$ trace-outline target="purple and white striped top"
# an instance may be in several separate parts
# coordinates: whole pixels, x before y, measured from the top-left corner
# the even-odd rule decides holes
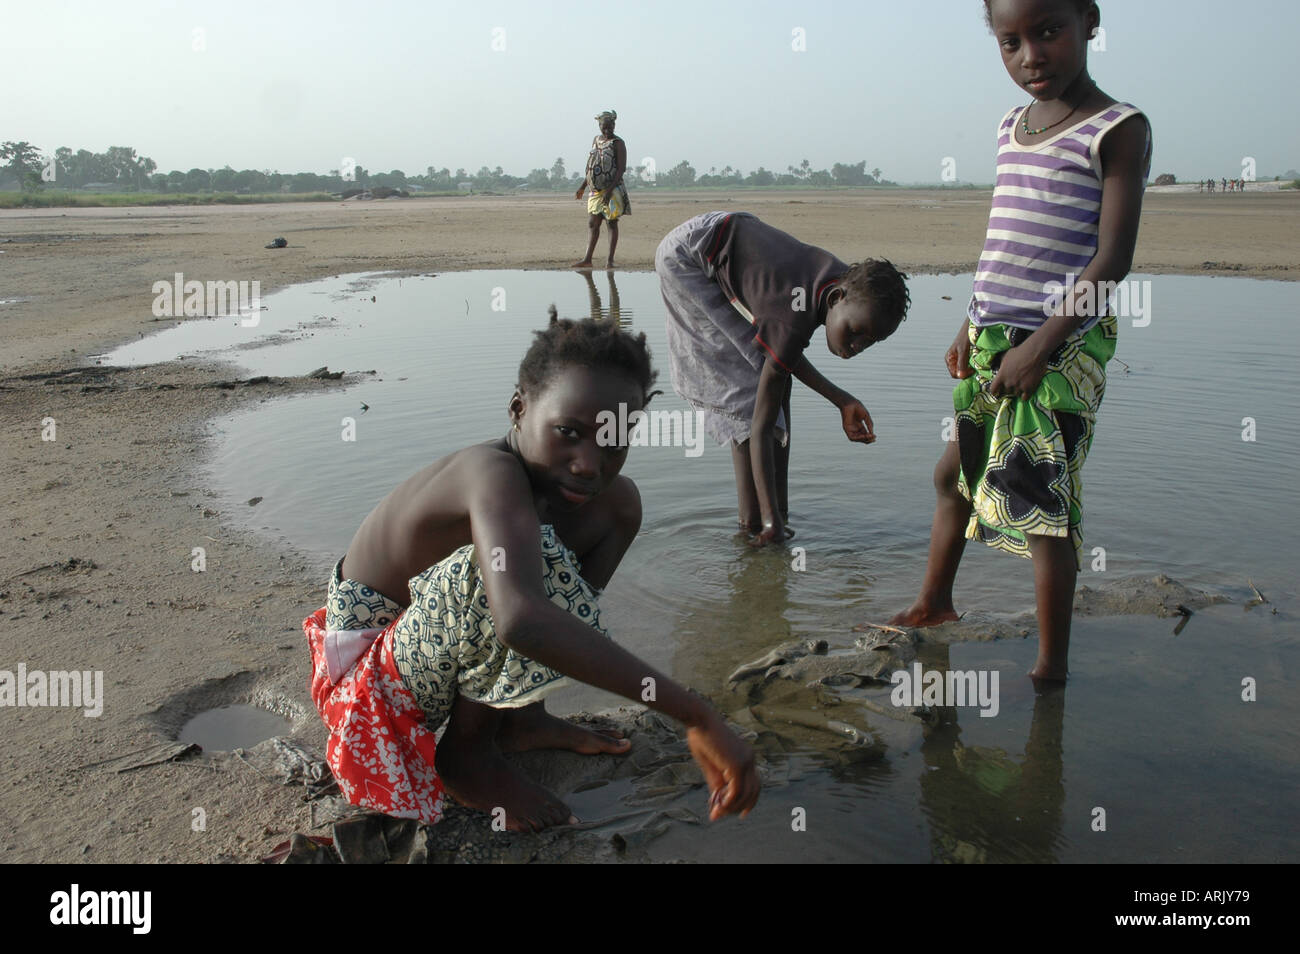
[[[1024,107],[1013,108],[1002,120],[998,132],[997,175],[985,244],[976,273],[967,317],[977,328],[1000,323],[1033,330],[1048,320],[1043,306],[1055,290],[1049,283],[1069,284],[1068,276],[1080,274],[1096,254],[1102,189],[1100,147],[1104,135],[1118,123],[1142,111],[1129,104],[1117,104],[1032,147],[1020,146],[1013,137]],[[1080,327],[1084,331],[1099,320],[1094,316]],[[1147,170],[1151,154],[1148,130]]]

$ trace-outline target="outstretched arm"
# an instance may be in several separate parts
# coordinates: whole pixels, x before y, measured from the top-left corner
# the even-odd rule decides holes
[[[872,443],[875,439],[873,422],[865,406],[853,396],[844,391],[824,377],[803,355],[793,371],[795,377],[811,389],[832,403],[840,410],[843,430],[850,441],[865,443]]]
[[[461,483],[475,549],[480,554],[504,554],[504,570],[485,570],[482,578],[500,643],[577,680],[646,704],[687,725],[689,744],[712,789],[711,818],[732,813],[747,813],[757,800],[759,787],[752,750],[731,732],[708,703],[599,634],[548,599],[541,579],[540,526],[532,503],[532,489],[519,463],[506,455],[486,453],[474,459],[475,476]],[[480,559],[481,567],[495,562]]]

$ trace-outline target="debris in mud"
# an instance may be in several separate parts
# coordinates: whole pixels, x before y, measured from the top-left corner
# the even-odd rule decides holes
[[[934,718],[924,707],[891,707],[870,698],[867,691],[887,692],[890,673],[911,663],[915,656],[914,638],[880,630],[858,638],[852,648],[830,650],[825,641],[794,640],[737,669],[727,683],[736,707],[731,718],[754,733],[761,747],[771,756],[791,748],[816,750],[847,764],[882,759],[888,747],[880,732],[864,719],[865,711],[885,716],[893,723],[911,723],[911,729],[899,725],[890,732],[911,731]]]
[[[260,375],[245,379],[225,380],[201,383],[196,386],[200,389],[212,389],[233,390],[238,387],[256,386],[265,384],[277,386],[282,386],[286,383],[284,379]]]
[[[825,641],[796,640],[782,645],[759,659],[741,666],[729,677],[728,684],[732,691],[744,692],[751,697],[774,680],[790,680],[801,685],[858,686],[875,683],[888,683],[888,674],[909,664],[916,654],[911,640],[892,637],[861,637],[853,650],[829,651]]]
[[[277,237],[263,247],[267,249],[278,249],[287,247],[287,240],[283,237]]]
[[[247,505],[251,507],[255,506],[261,502],[264,498],[261,496],[256,496],[247,500]]]
[[[32,568],[16,575],[20,577],[49,570],[57,571],[63,573],[86,572],[100,568],[93,560],[76,557],[71,557],[66,560],[58,561]]]
[[[281,736],[274,736],[244,750],[242,754],[245,762],[262,776],[284,784],[302,784],[306,786],[310,797],[314,790],[333,786],[334,780],[322,758],[294,740]]]
[[[145,747],[145,748],[81,766],[82,769],[104,766],[127,759],[131,760],[116,767],[114,771],[119,774],[145,767],[183,760],[189,756],[201,753],[202,749],[198,744],[174,742],[164,742]]]
[[[1030,637],[1036,630],[1032,608],[1014,618],[976,613],[933,627],[908,629],[875,623],[848,648],[828,649],[824,641],[792,640],[735,669],[726,685],[733,698],[732,719],[754,731],[770,755],[803,745],[848,761],[883,757],[888,734],[906,742],[907,734],[937,723],[939,712],[928,706],[897,706],[888,695],[894,672],[912,665],[921,646]],[[1180,618],[1175,634],[1180,633],[1197,608],[1226,601],[1223,597],[1191,589],[1163,575],[1115,580],[1095,589],[1079,586],[1074,609],[1078,615],[1147,615]]]
[[[390,855],[384,836],[383,816],[367,812],[337,821],[332,826],[335,846],[344,864],[383,864],[389,861]]]
[[[555,750],[520,753],[508,757],[532,779],[576,807],[581,822],[534,833],[503,831],[490,815],[464,808],[448,798],[444,819],[435,826],[420,826],[357,809],[336,796],[312,802],[313,826],[332,825],[333,843],[345,862],[405,863],[648,861],[647,846],[676,826],[702,824],[708,807],[703,777],[695,765],[681,730],[662,716],[639,707],[627,706],[598,713],[578,713],[567,718],[586,727],[620,730],[633,744],[627,755],[587,755]],[[252,759],[264,746],[245,753]],[[289,854],[287,842],[276,850]]]
[[[324,380],[337,380],[343,378],[344,371],[330,372],[327,366],[323,366],[305,375],[306,378]]]
[[[330,840],[320,836],[309,836],[298,833],[294,833],[289,840],[276,846],[271,853],[261,859],[263,863],[272,864],[339,864],[340,860]]]
[[[1247,602],[1244,607],[1247,611],[1258,605],[1266,604],[1270,602],[1251,580],[1246,581],[1255,595],[1254,598]],[[1277,613],[1276,608],[1273,613]]]

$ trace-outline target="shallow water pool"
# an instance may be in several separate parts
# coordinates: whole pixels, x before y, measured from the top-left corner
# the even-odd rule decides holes
[[[827,812],[862,819],[863,848],[826,832],[790,843],[797,857],[977,860],[1139,860],[1149,844],[1171,846],[1186,832],[1187,857],[1233,859],[1257,845],[1294,854],[1295,839],[1265,804],[1217,825],[1189,826],[1190,797],[1224,805],[1241,786],[1296,785],[1295,704],[1276,698],[1294,679],[1298,640],[1288,609],[1297,598],[1295,452],[1300,434],[1293,370],[1300,355],[1300,284],[1221,278],[1134,275],[1145,285],[1147,317],[1123,321],[1086,475],[1084,584],[1158,573],[1244,601],[1250,578],[1283,612],[1275,617],[1226,606],[1192,620],[1188,637],[1173,641],[1164,620],[1080,621],[1072,645],[1071,709],[1037,700],[1021,675],[1033,659],[1032,643],[954,646],[953,660],[970,656],[1002,670],[1003,719],[969,718],[870,767],[814,771],[793,787]],[[347,276],[284,290],[270,297],[259,328],[195,320],[110,354],[113,363],[144,362],[215,349],[257,374],[301,374],[318,367],[367,373],[347,388],[270,402],[219,421],[207,482],[220,491],[223,514],[313,554],[324,577],[374,503],[408,475],[444,453],[504,434],[518,362],[553,301],[563,317],[597,316],[647,334],[665,391],[652,408],[686,410],[671,388],[658,283],[651,273],[473,271],[414,278]],[[713,693],[736,665],[797,634],[847,645],[853,622],[883,620],[909,602],[921,580],[933,504],[930,474],[940,453],[952,386],[942,359],[962,317],[971,276],[915,276],[910,317],[891,339],[846,362],[828,353],[820,333],[808,350],[814,365],[869,407],[880,439],[868,447],[845,441],[835,408],[796,384],[790,513],[803,563],[787,550],[752,551],[734,535],[735,499],[729,452],[707,440],[698,458],[681,446],[633,448],[624,471],[639,483],[645,510],[643,529],[603,599],[605,619],[619,642],[696,688]],[[971,545],[958,580],[958,609],[998,615],[1033,608],[1030,563]],[[1127,825],[1140,817],[1148,833],[1102,844],[1072,822],[1117,760]],[[1208,681],[1239,682],[1242,667],[1273,681],[1269,707],[1228,706]],[[1182,742],[1190,719],[1206,744],[1231,753],[1237,781],[1224,779],[1211,763],[1189,764],[1205,749]],[[1042,730],[1049,751],[1072,739],[1043,774],[1028,768]],[[558,708],[607,705],[610,697],[585,688],[568,691]],[[1174,773],[1180,780],[1166,801],[1147,786]],[[789,832],[789,808],[770,824]],[[342,439],[350,418],[356,440]]]

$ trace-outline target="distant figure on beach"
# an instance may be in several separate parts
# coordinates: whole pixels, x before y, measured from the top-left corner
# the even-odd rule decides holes
[[[956,438],[944,452],[933,476],[938,495],[924,581],[916,603],[890,620],[897,626],[929,626],[956,619],[952,589],[967,537],[1033,560],[1039,634],[1038,657],[1029,675],[1051,683],[1066,680],[1072,604],[1083,541],[1081,475],[1105,386],[1105,367],[1116,347],[1118,322],[1108,302],[1095,300],[1098,283],[1123,281],[1131,266],[1151,152],[1150,128],[1143,112],[1100,91],[1086,69],[1089,41],[1099,27],[1100,11],[1092,0],[985,0],[986,16],[1010,78],[1032,96],[1031,104],[1008,111],[998,126],[998,171],[988,231],[965,320],[944,359],[953,378]]]
[[[1225,177],[1221,181],[1221,190],[1226,192],[1228,187],[1228,181]]]
[[[872,419],[861,401],[820,375],[804,353],[815,330],[823,325],[830,352],[847,359],[894,334],[910,303],[904,275],[887,261],[869,260],[850,267],[825,250],[804,243],[746,213],[714,212],[692,218],[665,236],[656,253],[656,267],[667,312],[667,336],[674,388],[703,415],[704,427],[717,442],[731,446],[741,529],[755,535],[752,544],[778,543],[787,538],[791,379],[797,378],[838,408],[844,433],[852,441],[869,444],[876,439]]]
[[[748,813],[760,793],[753,753],[708,702],[609,641],[601,624],[598,595],[608,584],[642,523],[641,501],[635,483],[620,474],[629,449],[625,438],[603,438],[605,413],[639,413],[651,399],[654,376],[644,334],[633,338],[609,321],[557,321],[553,319],[524,356],[507,410],[511,426],[504,437],[456,451],[416,473],[387,495],[364,520],[330,577],[327,604],[303,622],[313,661],[310,693],[329,731],[327,762],[348,802],[431,825],[443,816],[445,795],[482,812],[500,811],[509,830],[534,830],[577,821],[563,801],[522,774],[502,753],[557,748],[585,754],[625,754],[630,742],[549,715],[541,699],[572,678],[646,704],[685,724],[687,742],[710,790],[709,817]]]
[[[573,264],[573,268],[591,268],[602,220],[608,221],[609,243],[606,268],[612,268],[618,240],[618,221],[622,216],[630,214],[630,204],[624,181],[627,164],[627,152],[625,142],[615,134],[616,113],[612,110],[602,112],[595,117],[601,132],[592,141],[584,181],[575,194],[575,198],[580,200],[587,189],[592,189],[588,199],[589,227],[589,240],[584,259]]]
[[[1215,192],[1215,181],[1211,177],[1207,182],[1207,191],[1211,194]]]
[[[1205,184],[1205,180],[1198,180],[1198,192],[1204,192]]]

